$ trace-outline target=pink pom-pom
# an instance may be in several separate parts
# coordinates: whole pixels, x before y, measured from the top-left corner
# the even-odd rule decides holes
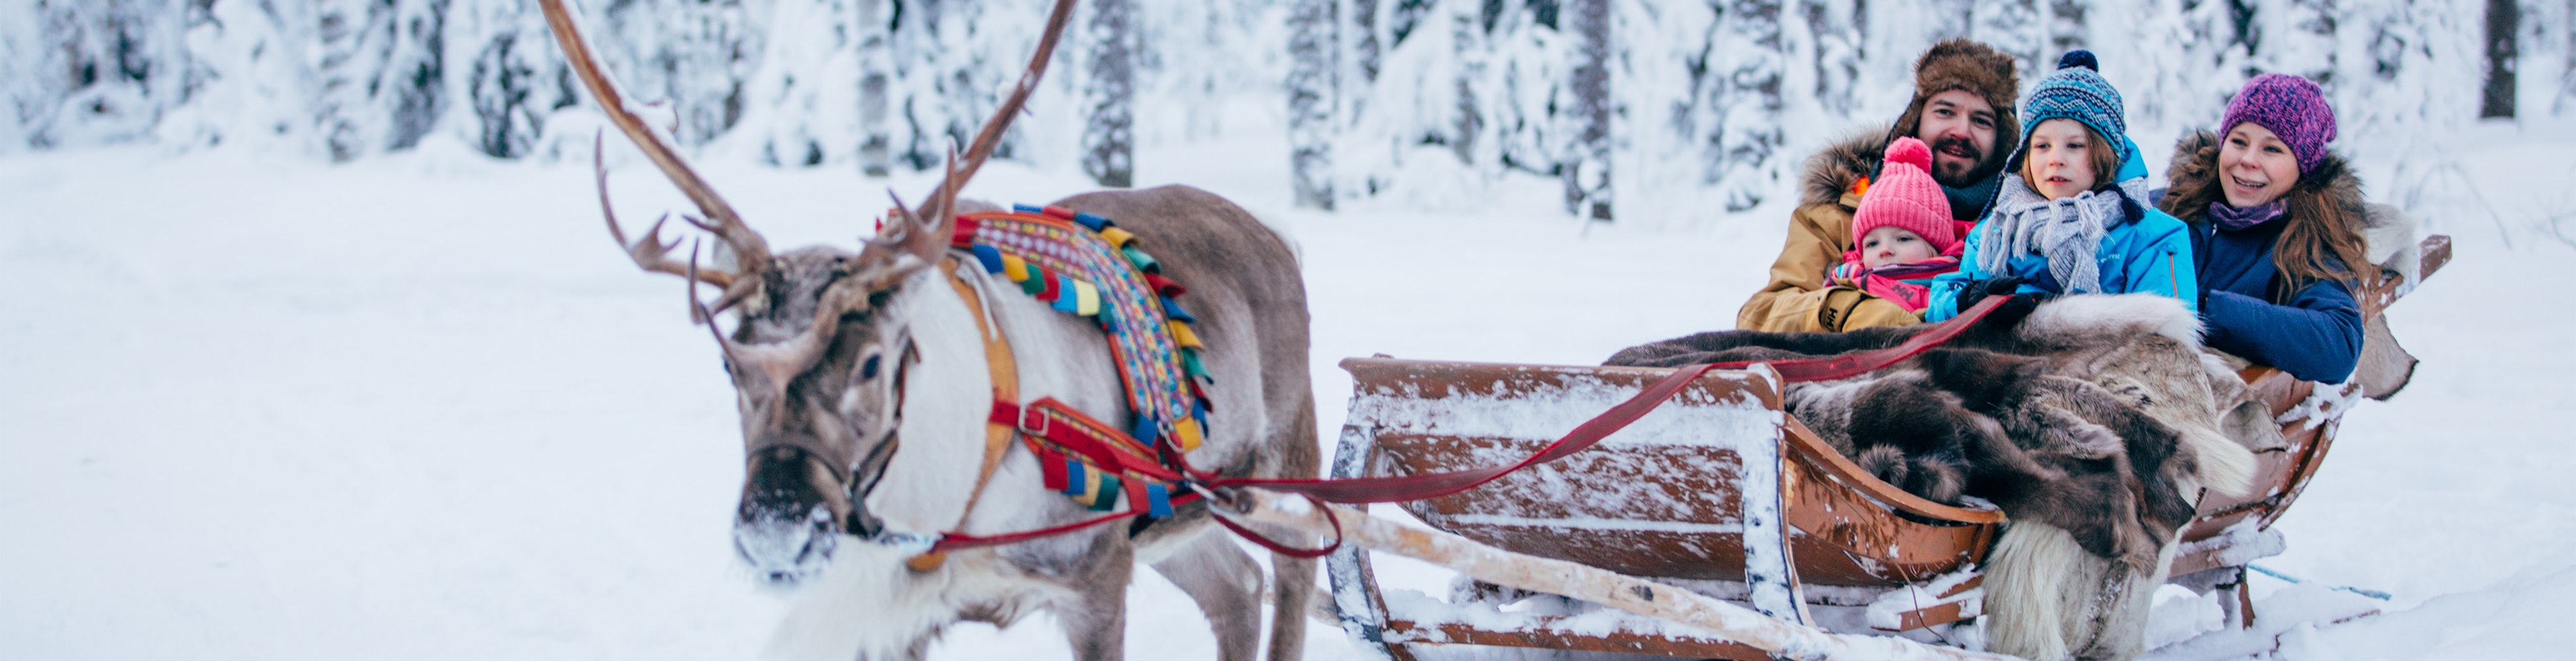
[[[1931,171],[1932,163],[1931,153],[1927,145],[1918,139],[1911,137],[1899,137],[1888,145],[1885,152],[1885,161],[1891,163],[1907,163],[1927,172]]]

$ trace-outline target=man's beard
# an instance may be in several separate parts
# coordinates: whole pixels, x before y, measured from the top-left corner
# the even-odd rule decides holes
[[[1971,140],[1959,137],[1943,137],[1936,140],[1930,145],[1935,155],[1934,177],[1938,183],[1954,188],[1964,188],[1977,183],[1985,172],[1985,156]],[[1954,174],[1950,172],[1949,164],[1964,163],[1964,167]],[[1960,154],[1948,153],[1955,148]]]

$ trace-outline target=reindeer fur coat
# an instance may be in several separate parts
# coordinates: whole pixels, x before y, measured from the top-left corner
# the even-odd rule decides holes
[[[2279,434],[2229,366],[2201,351],[2198,318],[2173,299],[2149,294],[2017,298],[1948,344],[1880,372],[1837,382],[1791,384],[1785,399],[1791,414],[1880,478],[1927,498],[1956,504],[1971,496],[1993,502],[2013,520],[1986,571],[1991,648],[2029,658],[2128,658],[2141,651],[2148,594],[2163,580],[2177,534],[2191,520],[2202,488],[2234,494],[2248,488],[2255,467],[2253,454],[2236,439]],[[1831,355],[1896,346],[1928,325],[1827,333],[1711,332],[1629,348],[1612,357],[1609,364],[1659,366],[1738,360],[1776,360]]]

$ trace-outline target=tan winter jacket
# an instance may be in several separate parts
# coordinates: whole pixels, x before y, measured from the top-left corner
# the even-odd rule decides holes
[[[1743,305],[1738,314],[1737,329],[1774,332],[1840,332],[1873,327],[1921,324],[1920,314],[1852,288],[1826,285],[1824,274],[1851,249],[1849,230],[1854,212],[1862,197],[1852,189],[1876,167],[1885,131],[1868,131],[1833,144],[1809,159],[1803,179],[1804,188],[1800,205],[1793,213],[1783,249],[1770,270],[1770,282]]]

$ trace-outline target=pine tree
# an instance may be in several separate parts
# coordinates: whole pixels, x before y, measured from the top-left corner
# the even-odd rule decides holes
[[[166,3],[113,0],[93,3],[41,0],[33,5],[38,33],[24,37],[35,46],[19,57],[31,61],[35,79],[18,102],[16,119],[26,122],[26,139],[32,146],[87,145],[147,138],[165,111],[185,101],[187,62],[183,41],[183,13]]]
[[[2040,0],[1976,0],[1970,36],[2016,58],[2022,73],[2043,75],[2054,67],[2054,58],[2045,61],[2048,26],[2041,14]]]
[[[448,6],[447,0],[342,0],[325,2],[319,15],[322,58],[319,68],[321,101],[317,115],[320,133],[333,159],[343,161],[382,151],[409,149],[433,128],[445,106],[444,24]]]
[[[490,2],[456,8],[448,31],[450,39],[474,55],[464,71],[465,94],[476,148],[496,158],[518,158],[533,154],[544,133],[545,120],[552,111],[578,102],[568,84],[570,71],[533,2]]]
[[[1739,211],[1759,205],[1774,188],[1780,177],[1779,151],[1786,137],[1781,124],[1787,47],[1782,28],[1780,0],[1722,0],[1715,36],[1706,103],[1714,123],[1704,141],[1704,180],[1719,187],[1727,211]]]
[[[1813,46],[1812,65],[1815,81],[1813,94],[1822,110],[1833,116],[1848,116],[1856,110],[1855,88],[1859,83],[1865,61],[1864,52],[1866,43],[1864,4],[1855,0],[1799,0],[1798,8],[1807,26]]]

